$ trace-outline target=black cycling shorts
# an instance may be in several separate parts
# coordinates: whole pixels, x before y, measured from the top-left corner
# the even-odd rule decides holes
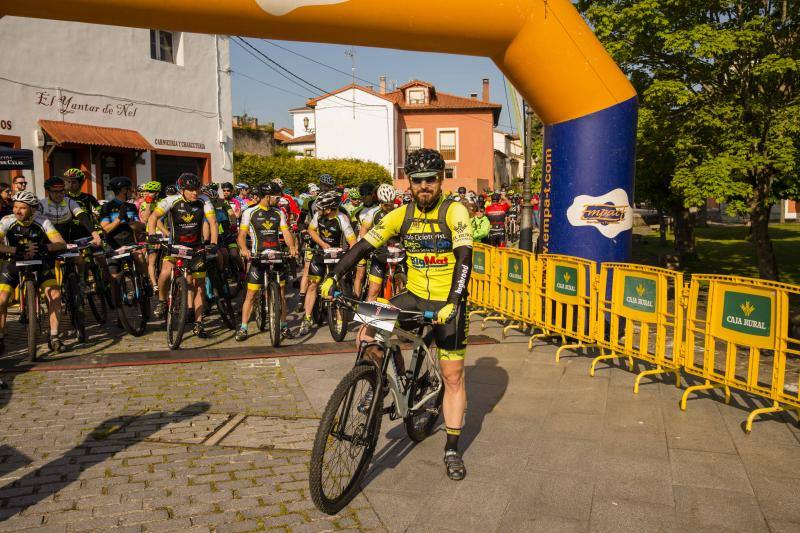
[[[466,349],[466,342],[468,334],[469,324],[467,320],[466,304],[463,300],[458,306],[455,317],[448,324],[437,324],[433,326],[433,334],[437,349],[439,360],[464,360]],[[437,312],[448,302],[434,301],[421,298],[410,292],[405,291],[392,298],[391,304],[403,310],[424,312],[428,311]],[[419,324],[413,321],[406,322],[400,321],[400,328],[413,331]]]
[[[369,273],[369,280],[373,282],[382,284],[386,274],[387,266],[387,261],[389,253],[386,247],[377,248],[373,254],[370,262]],[[406,263],[404,261],[396,264],[396,272],[406,273]]]
[[[12,292],[19,284],[19,270],[14,260],[3,262],[0,268],[0,292]],[[37,268],[37,278],[40,288],[53,287],[59,286],[55,277],[53,264],[49,264],[45,260],[42,265]]]
[[[259,291],[263,286],[264,272],[267,267],[257,262],[253,262],[248,266],[247,277],[247,290],[252,291]],[[281,287],[285,284],[286,275],[285,272],[285,263],[283,268],[281,270]]]

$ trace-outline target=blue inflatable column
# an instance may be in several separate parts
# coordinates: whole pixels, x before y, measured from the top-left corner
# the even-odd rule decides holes
[[[609,108],[577,119],[545,127],[542,166],[542,189],[540,197],[540,210],[541,252],[577,256],[600,262],[626,261],[630,260],[633,217],[633,190],[637,118],[637,101],[635,97]]]

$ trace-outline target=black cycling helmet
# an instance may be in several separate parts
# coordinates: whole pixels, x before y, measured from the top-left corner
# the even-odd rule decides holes
[[[467,192],[466,187],[462,187],[464,186],[457,188],[457,193],[462,196],[466,195]]]
[[[48,179],[44,182],[44,186],[45,190],[64,190],[65,183],[62,177],[55,176]]]
[[[319,185],[324,186],[331,187],[335,187],[335,179],[329,174],[325,173],[320,175],[318,181]]]
[[[220,186],[218,183],[214,182],[209,182],[205,187],[210,190],[217,191],[218,191]]]
[[[362,198],[370,195],[374,193],[376,189],[376,185],[372,182],[368,181],[361,184],[358,189],[360,194]]]
[[[177,187],[181,190],[189,189],[194,190],[199,189],[201,184],[200,180],[198,176],[192,173],[184,173],[179,176],[176,182]]]
[[[233,184],[230,182],[225,182],[221,184],[221,189],[224,190],[233,190],[234,188]]]
[[[283,196],[283,191],[281,185],[275,181],[265,184],[265,188],[262,194],[272,196]]]
[[[335,191],[327,191],[320,194],[314,202],[314,209],[321,211],[327,209],[337,209],[341,203],[341,197],[339,193]]]
[[[165,193],[168,197],[169,196],[177,194],[177,187],[174,185],[169,185],[165,187]]]
[[[501,194],[496,192],[491,195],[491,200],[495,202],[499,201],[501,197]]]
[[[413,151],[406,158],[404,169],[405,173],[408,177],[428,177],[437,175],[445,170],[445,163],[440,153],[436,150],[425,148]]]
[[[118,193],[120,191],[124,188],[132,188],[132,182],[130,178],[122,176],[118,176],[109,181],[109,187],[114,193]]]

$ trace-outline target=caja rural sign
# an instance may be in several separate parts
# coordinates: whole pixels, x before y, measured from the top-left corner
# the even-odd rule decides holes
[[[752,346],[763,349],[773,349],[775,344],[776,296],[775,291],[721,283],[714,285],[711,295],[712,300],[710,304],[714,312],[711,318],[712,336],[741,345]]]

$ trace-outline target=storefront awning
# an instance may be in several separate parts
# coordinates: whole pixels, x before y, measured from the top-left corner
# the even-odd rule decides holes
[[[45,120],[39,120],[39,126],[58,144],[70,143],[119,148],[129,149],[141,151],[153,150],[154,148],[141,134],[133,130],[106,127],[65,122]]]
[[[26,149],[8,149],[4,147],[0,147],[0,170],[4,171],[11,170],[16,170],[33,169],[33,154],[32,150]]]

